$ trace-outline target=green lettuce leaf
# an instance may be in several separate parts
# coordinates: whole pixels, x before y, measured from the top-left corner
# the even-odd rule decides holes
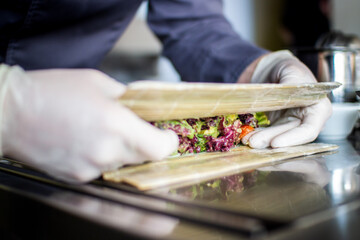
[[[238,114],[231,114],[229,115],[225,115],[224,117],[225,119],[224,123],[224,127],[226,127],[234,124],[235,121],[239,119],[239,118]]]
[[[270,122],[267,117],[265,113],[263,112],[258,112],[254,114],[254,117],[257,119],[259,127],[260,126],[266,126],[270,124]]]

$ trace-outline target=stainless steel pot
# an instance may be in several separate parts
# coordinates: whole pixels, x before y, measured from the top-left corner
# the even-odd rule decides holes
[[[335,33],[330,33],[324,37],[320,38],[315,48],[304,48],[294,49],[293,51],[296,56],[309,67],[319,82],[330,82],[334,81],[339,82],[343,85],[332,92],[333,93],[329,96],[332,102],[355,102],[359,100],[355,93],[356,90],[360,90],[360,39],[352,35],[345,35],[336,31]]]

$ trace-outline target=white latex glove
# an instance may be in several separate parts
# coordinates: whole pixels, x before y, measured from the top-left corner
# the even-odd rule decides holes
[[[159,160],[177,150],[178,140],[173,132],[160,130],[139,118],[129,110],[119,104],[116,100],[125,90],[125,86],[96,70],[47,70],[24,72],[19,67],[11,68],[9,75],[10,79],[3,112],[2,137],[2,145],[3,153],[36,168],[44,171],[56,178],[69,182],[84,182],[99,177],[102,171],[114,169],[125,164],[131,164],[140,163],[146,160]]]
[[[253,148],[264,148],[270,146],[274,148],[298,145],[310,142],[315,140],[325,123],[332,113],[332,108],[330,102],[326,97],[317,103],[307,107],[289,109],[287,110],[272,112],[269,117],[272,124],[270,127],[261,129],[250,133],[242,139],[242,144],[247,144]],[[251,79],[252,83],[269,83],[292,84],[315,83],[316,79],[308,68],[288,51],[279,51],[267,55],[262,58],[256,67]]]

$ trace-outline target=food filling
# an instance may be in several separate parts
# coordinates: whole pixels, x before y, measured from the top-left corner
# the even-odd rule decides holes
[[[264,113],[256,113],[254,114],[249,113],[245,114],[234,114],[222,116],[202,118],[193,118],[182,120],[173,120],[152,122],[153,125],[161,129],[168,129],[173,131],[179,136],[179,145],[178,152],[179,154],[207,152],[220,151],[228,151],[233,147],[240,144],[242,138],[259,126],[268,125],[269,121]]]

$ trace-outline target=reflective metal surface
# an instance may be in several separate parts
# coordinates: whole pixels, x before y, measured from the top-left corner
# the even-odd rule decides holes
[[[0,213],[0,237],[14,236],[20,239],[29,236],[39,239],[63,239],[76,236],[97,239],[104,235],[107,239],[130,238],[165,239],[249,239],[299,239],[305,232],[308,239],[318,239],[330,225],[334,233],[325,239],[340,239],[331,237],[347,236],[351,239],[359,233],[357,228],[350,229],[353,225],[352,221],[360,221],[358,214],[360,210],[360,132],[355,131],[348,140],[329,142],[340,146],[338,152],[331,154],[326,153],[299,158],[222,178],[187,186],[160,189],[147,192],[141,192],[128,186],[105,182],[99,180],[87,185],[69,185],[58,182],[30,169],[25,168],[13,161],[4,160],[0,161],[0,200],[3,207]],[[37,224],[38,222],[47,225],[46,230]]]
[[[2,206],[0,213],[0,239],[81,239],[85,237],[89,239],[102,239],[105,235],[106,239],[183,239],[183,236],[200,236],[209,239],[216,239],[220,237],[226,239],[239,239],[243,234],[239,231],[231,231],[211,225],[211,221],[203,222],[197,220],[196,215],[202,211],[194,211],[191,220],[186,220],[188,215],[178,212],[179,217],[171,216],[177,206],[165,201],[147,198],[129,194],[101,189],[101,197],[99,194],[99,188],[91,186],[70,186],[59,184],[51,184],[50,180],[47,184],[41,179],[20,177],[10,171],[0,171],[0,199]],[[206,217],[211,218],[215,215],[203,213]],[[161,212],[165,209],[169,210],[166,215]],[[219,215],[226,221],[230,219]]]
[[[210,205],[217,208],[228,209],[234,212],[239,212],[284,221],[291,221],[315,212],[330,208],[360,195],[360,182],[359,169],[360,157],[357,152],[348,140],[335,142],[334,143],[340,146],[338,153],[327,155],[326,154],[306,157],[259,169],[190,186],[174,189],[152,191],[151,194],[158,194],[173,197],[171,198],[192,200],[201,204]]]

